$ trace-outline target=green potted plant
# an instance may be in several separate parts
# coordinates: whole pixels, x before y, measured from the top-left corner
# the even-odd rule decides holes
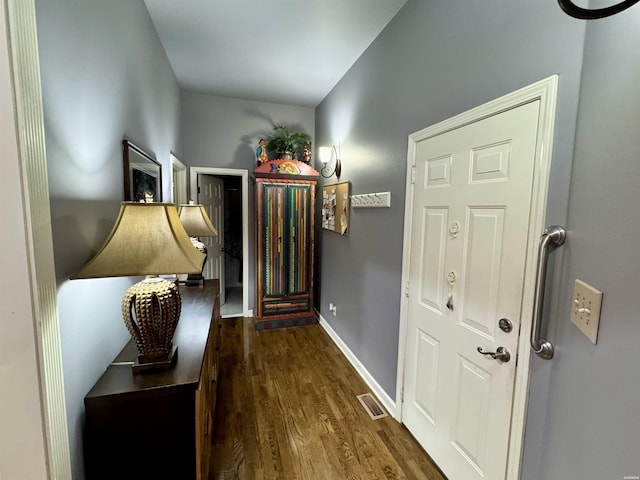
[[[275,133],[266,139],[268,150],[275,153],[278,159],[288,159],[297,158],[297,154],[303,146],[311,141],[311,136],[305,132],[301,131],[297,132],[290,132],[286,126],[278,124],[274,126]]]

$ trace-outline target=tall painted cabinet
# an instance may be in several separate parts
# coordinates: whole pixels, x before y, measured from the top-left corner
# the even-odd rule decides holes
[[[316,188],[318,172],[305,163],[294,160],[273,160],[258,166],[254,172],[256,207],[256,261],[256,290],[255,321],[257,330],[310,324],[316,322],[313,304],[314,240],[314,215]]]

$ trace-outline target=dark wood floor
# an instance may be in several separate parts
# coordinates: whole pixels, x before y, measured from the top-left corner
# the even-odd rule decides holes
[[[261,331],[255,331],[253,318],[223,319],[221,363],[214,431],[213,463],[211,480],[273,480],[415,479],[444,480],[427,455],[417,444],[406,428],[390,417],[372,420],[356,397],[370,390],[321,327],[316,325]]]

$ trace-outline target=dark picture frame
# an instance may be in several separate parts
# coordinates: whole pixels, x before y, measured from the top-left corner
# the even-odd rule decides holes
[[[122,142],[124,174],[124,201],[142,202],[152,200],[155,202],[162,202],[162,178],[161,174],[162,166],[155,158],[125,138]]]

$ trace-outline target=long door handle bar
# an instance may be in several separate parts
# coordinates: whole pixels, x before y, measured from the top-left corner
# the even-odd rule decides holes
[[[565,243],[566,235],[566,230],[560,226],[548,226],[541,237],[538,253],[538,262],[536,276],[534,300],[533,319],[530,342],[534,352],[543,359],[552,359],[554,352],[554,348],[551,342],[541,337],[541,319],[543,310],[547,268],[548,258],[550,247],[558,247]]]

